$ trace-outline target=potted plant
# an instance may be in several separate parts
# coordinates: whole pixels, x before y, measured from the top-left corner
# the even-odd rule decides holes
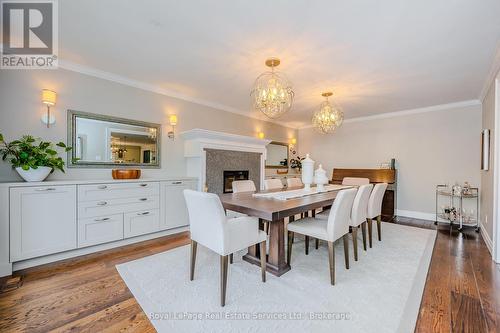
[[[299,174],[300,173],[302,168],[302,160],[304,160],[304,158],[302,158],[299,156],[297,156],[297,157],[290,160],[290,168],[294,169],[298,169]]]
[[[73,148],[68,147],[62,142],[55,144],[37,139],[29,135],[24,135],[21,139],[10,142],[6,142],[0,132],[0,153],[3,161],[8,160],[12,166],[24,180],[29,182],[38,181],[42,181],[51,173],[56,169],[65,172],[64,167],[65,163],[63,159],[58,156],[57,147],[62,148],[66,153]]]

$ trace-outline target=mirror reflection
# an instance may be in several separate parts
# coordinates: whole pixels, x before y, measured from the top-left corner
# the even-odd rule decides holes
[[[101,116],[72,112],[71,123],[72,130],[71,136],[73,140],[71,144],[74,148],[72,152],[72,158],[77,160],[72,165],[90,166],[109,165],[113,166],[120,165],[153,166],[159,166],[159,137],[160,125],[154,124],[148,124],[131,120],[108,117]]]
[[[266,155],[267,155],[266,160],[266,168],[288,168],[288,144],[279,142],[275,142],[273,141],[267,145],[266,150],[267,150]]]

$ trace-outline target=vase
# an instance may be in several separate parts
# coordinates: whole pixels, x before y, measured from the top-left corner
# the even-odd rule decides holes
[[[44,180],[45,180],[52,170],[52,168],[50,167],[40,166],[36,169],[31,168],[27,170],[24,170],[20,167],[15,168],[15,169],[22,178],[27,182],[40,182]]]
[[[310,190],[310,186],[313,182],[314,172],[314,160],[312,160],[309,156],[309,154],[307,154],[305,159],[302,162],[302,181],[304,185],[304,189],[306,190]]]
[[[318,192],[323,192],[324,190],[324,185],[328,183],[328,178],[326,175],[326,171],[323,169],[321,163],[318,168],[315,172],[314,181],[317,185],[317,188]]]

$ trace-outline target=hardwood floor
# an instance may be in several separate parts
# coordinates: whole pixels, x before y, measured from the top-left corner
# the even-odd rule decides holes
[[[60,332],[76,331],[81,332],[154,332],[154,329],[115,269],[114,265],[170,249],[189,243],[187,232],[179,235],[166,237],[99,253],[17,272],[13,275],[22,279],[20,288],[0,294],[0,332],[45,332],[49,331]],[[471,230],[461,233],[446,226],[439,226],[437,238],[421,305],[416,332],[500,332],[500,270],[494,264],[480,235]],[[398,218],[396,223],[435,229],[433,222],[412,219]]]

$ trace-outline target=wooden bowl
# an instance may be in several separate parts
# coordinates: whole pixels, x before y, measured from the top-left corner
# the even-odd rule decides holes
[[[113,179],[139,179],[141,175],[141,170],[135,169],[113,169],[112,171],[112,175]]]

